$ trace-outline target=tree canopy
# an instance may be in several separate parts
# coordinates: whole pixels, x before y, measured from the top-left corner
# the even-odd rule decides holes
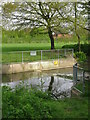
[[[66,2],[42,2],[36,2],[38,3],[32,2],[22,2],[18,3],[16,2],[12,4],[12,3],[5,4],[3,7],[3,23],[9,26],[7,27],[11,29],[21,29],[28,28],[32,29],[40,27],[43,27],[43,29],[47,29],[49,37],[50,37],[51,43],[51,49],[53,49],[55,48],[54,43],[53,32],[56,33],[65,33],[76,32],[76,26],[78,32],[79,28],[82,28],[88,30],[89,30],[88,26],[87,25],[87,15],[85,16],[86,13],[88,13],[88,11],[87,7],[89,7],[87,2],[76,3],[79,4],[75,7],[74,3]],[[9,22],[6,22],[7,21]]]

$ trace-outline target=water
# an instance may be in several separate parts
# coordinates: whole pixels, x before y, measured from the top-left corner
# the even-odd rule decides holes
[[[49,91],[51,92],[53,97],[57,99],[60,98],[66,97],[70,97],[71,95],[71,89],[73,85],[73,81],[71,79],[65,78],[65,76],[64,77],[60,77],[60,75],[70,75],[71,77],[73,73],[73,69],[71,68],[67,68],[65,69],[60,69],[47,71],[39,72],[41,71],[35,72],[30,72],[22,73],[7,75],[3,75],[2,78],[2,85],[7,85],[11,87],[12,88],[13,88],[17,85],[22,81],[23,81],[25,82],[23,83],[28,85],[44,91]]]

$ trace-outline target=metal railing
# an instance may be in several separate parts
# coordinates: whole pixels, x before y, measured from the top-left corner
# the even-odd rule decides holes
[[[87,72],[90,72],[90,71],[88,71],[83,68],[79,67],[77,63],[73,66],[73,82],[74,82],[74,86],[76,86],[79,85],[79,88],[81,88],[81,91],[82,93],[85,93],[85,81],[86,81],[86,74],[87,74]],[[89,77],[89,76],[88,77]],[[81,86],[80,86],[81,85]]]
[[[23,62],[21,63],[26,62],[43,61],[53,60],[57,59],[58,60],[62,58],[69,57],[73,57],[73,49],[59,49],[57,50],[40,50],[26,51],[22,51],[8,52],[3,52],[2,55],[2,63],[16,63],[19,62],[17,63]]]

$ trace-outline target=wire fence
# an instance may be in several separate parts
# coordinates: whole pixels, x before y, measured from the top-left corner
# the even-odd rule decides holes
[[[22,51],[8,52],[3,52],[2,55],[2,63],[16,63],[19,62],[17,63],[21,62],[24,63],[22,62],[27,62],[42,61],[54,60],[57,59],[58,60],[62,58],[73,57],[73,49],[60,49],[56,50],[41,50],[27,51]]]

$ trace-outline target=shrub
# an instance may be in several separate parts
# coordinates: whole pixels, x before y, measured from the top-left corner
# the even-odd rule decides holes
[[[88,97],[76,97],[67,98],[60,100],[56,100],[50,99],[50,95],[49,97],[48,94],[33,88],[28,87],[30,86],[24,86],[20,85],[16,87],[14,88],[16,89],[11,89],[10,87],[4,86],[2,88],[3,95],[2,98],[2,107],[3,119],[10,120],[10,119],[13,120],[18,118],[18,120],[20,119],[24,119],[24,120],[28,119],[33,120],[41,120],[45,119],[48,120],[48,119],[52,120],[52,119],[54,120],[75,118],[87,118],[88,120]]]
[[[2,92],[3,90],[3,95],[2,99],[3,103],[2,105],[3,107],[2,111],[3,115],[3,118],[8,118],[6,119],[15,118],[22,118],[26,119],[27,118],[37,120],[39,119],[52,118],[51,112],[51,108],[50,107],[48,103],[47,105],[46,99],[48,99],[48,94],[47,94],[43,92],[42,94],[42,91],[37,90],[33,88],[27,87],[29,86],[25,87],[21,85],[20,85],[16,87],[15,88],[14,90],[8,87],[4,86],[3,87]]]
[[[85,53],[86,55],[90,56],[90,51],[89,53],[90,49],[90,44],[81,44],[81,51]],[[61,48],[69,48],[70,49],[71,48],[72,49],[73,47],[74,51],[74,52],[78,52],[78,44],[68,44],[70,45],[65,45]]]
[[[76,52],[74,55],[74,57],[78,60],[76,61],[83,62],[86,60],[86,54],[83,52]]]

